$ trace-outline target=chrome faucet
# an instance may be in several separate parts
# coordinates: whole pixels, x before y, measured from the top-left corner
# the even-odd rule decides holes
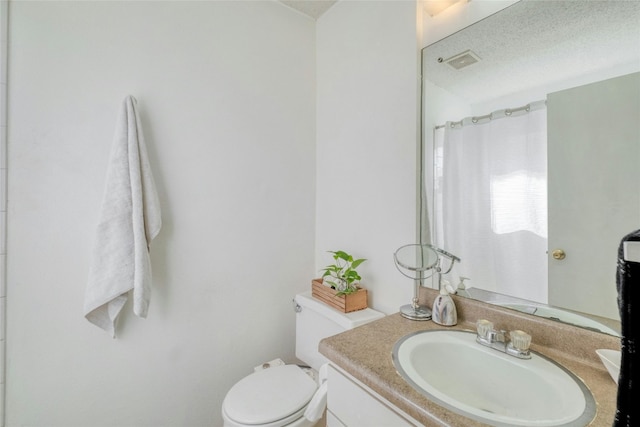
[[[521,359],[531,359],[529,348],[531,341],[531,336],[524,332],[519,330],[508,332],[504,330],[495,330],[492,322],[484,319],[479,319],[476,324],[477,331],[476,342],[487,347],[491,348]]]

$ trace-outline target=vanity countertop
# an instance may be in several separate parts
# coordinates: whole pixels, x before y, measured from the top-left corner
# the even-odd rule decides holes
[[[463,426],[468,427],[485,425],[452,412],[434,403],[413,388],[397,373],[392,360],[393,347],[397,340],[408,334],[423,330],[432,330],[445,328],[430,321],[411,321],[396,313],[376,321],[325,339],[320,343],[320,352],[334,364],[367,386],[425,426]],[[595,354],[595,348],[619,349],[619,339],[614,337],[561,324],[550,320],[537,318],[474,301],[455,298],[459,316],[458,324],[451,329],[474,330],[476,318],[487,318],[503,329],[520,329],[530,332],[533,337],[531,349],[550,357],[570,370],[584,381],[592,393],[597,403],[597,414],[590,426],[611,427],[615,413],[617,387]],[[426,292],[431,297],[431,289]]]

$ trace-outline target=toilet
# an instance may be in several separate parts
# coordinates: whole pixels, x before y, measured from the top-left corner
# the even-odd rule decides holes
[[[282,364],[257,370],[239,381],[229,390],[223,402],[222,411],[225,427],[309,427],[315,425],[326,407],[326,364],[328,360],[318,352],[318,345],[322,339],[384,317],[384,314],[368,308],[350,313],[342,313],[312,297],[311,291],[294,296],[294,308],[296,312],[296,357],[310,367],[303,367],[293,364]]]

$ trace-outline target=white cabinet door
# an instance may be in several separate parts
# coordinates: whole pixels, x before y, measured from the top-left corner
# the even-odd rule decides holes
[[[326,426],[329,427],[347,427],[329,410],[327,410],[326,415]]]
[[[374,396],[372,391],[365,386],[357,384],[355,379],[348,377],[330,365],[328,373],[327,417],[329,426],[348,427],[397,427],[421,425],[414,420],[410,422],[410,417],[379,396]]]
[[[619,319],[615,281],[617,248],[622,237],[640,227],[640,72],[550,94],[547,99],[548,117],[548,140],[549,296],[549,304],[611,318]],[[567,256],[561,260],[553,259],[552,252],[561,248]]]

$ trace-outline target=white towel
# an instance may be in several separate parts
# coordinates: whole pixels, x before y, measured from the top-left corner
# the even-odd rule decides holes
[[[327,404],[327,399],[328,385],[327,381],[328,371],[328,362],[320,367],[318,375],[318,380],[319,386],[307,407],[304,413],[304,417],[312,423],[316,423],[324,415]]]
[[[84,313],[88,320],[108,332],[115,338],[115,322],[128,297],[128,293],[133,289],[134,313],[143,319],[147,316],[151,287],[151,270],[149,246],[160,230],[161,226],[160,204],[151,171],[139,118],[136,109],[136,99],[129,95],[124,101],[118,120],[108,167],[105,191],[95,238],[93,254],[85,296]]]

